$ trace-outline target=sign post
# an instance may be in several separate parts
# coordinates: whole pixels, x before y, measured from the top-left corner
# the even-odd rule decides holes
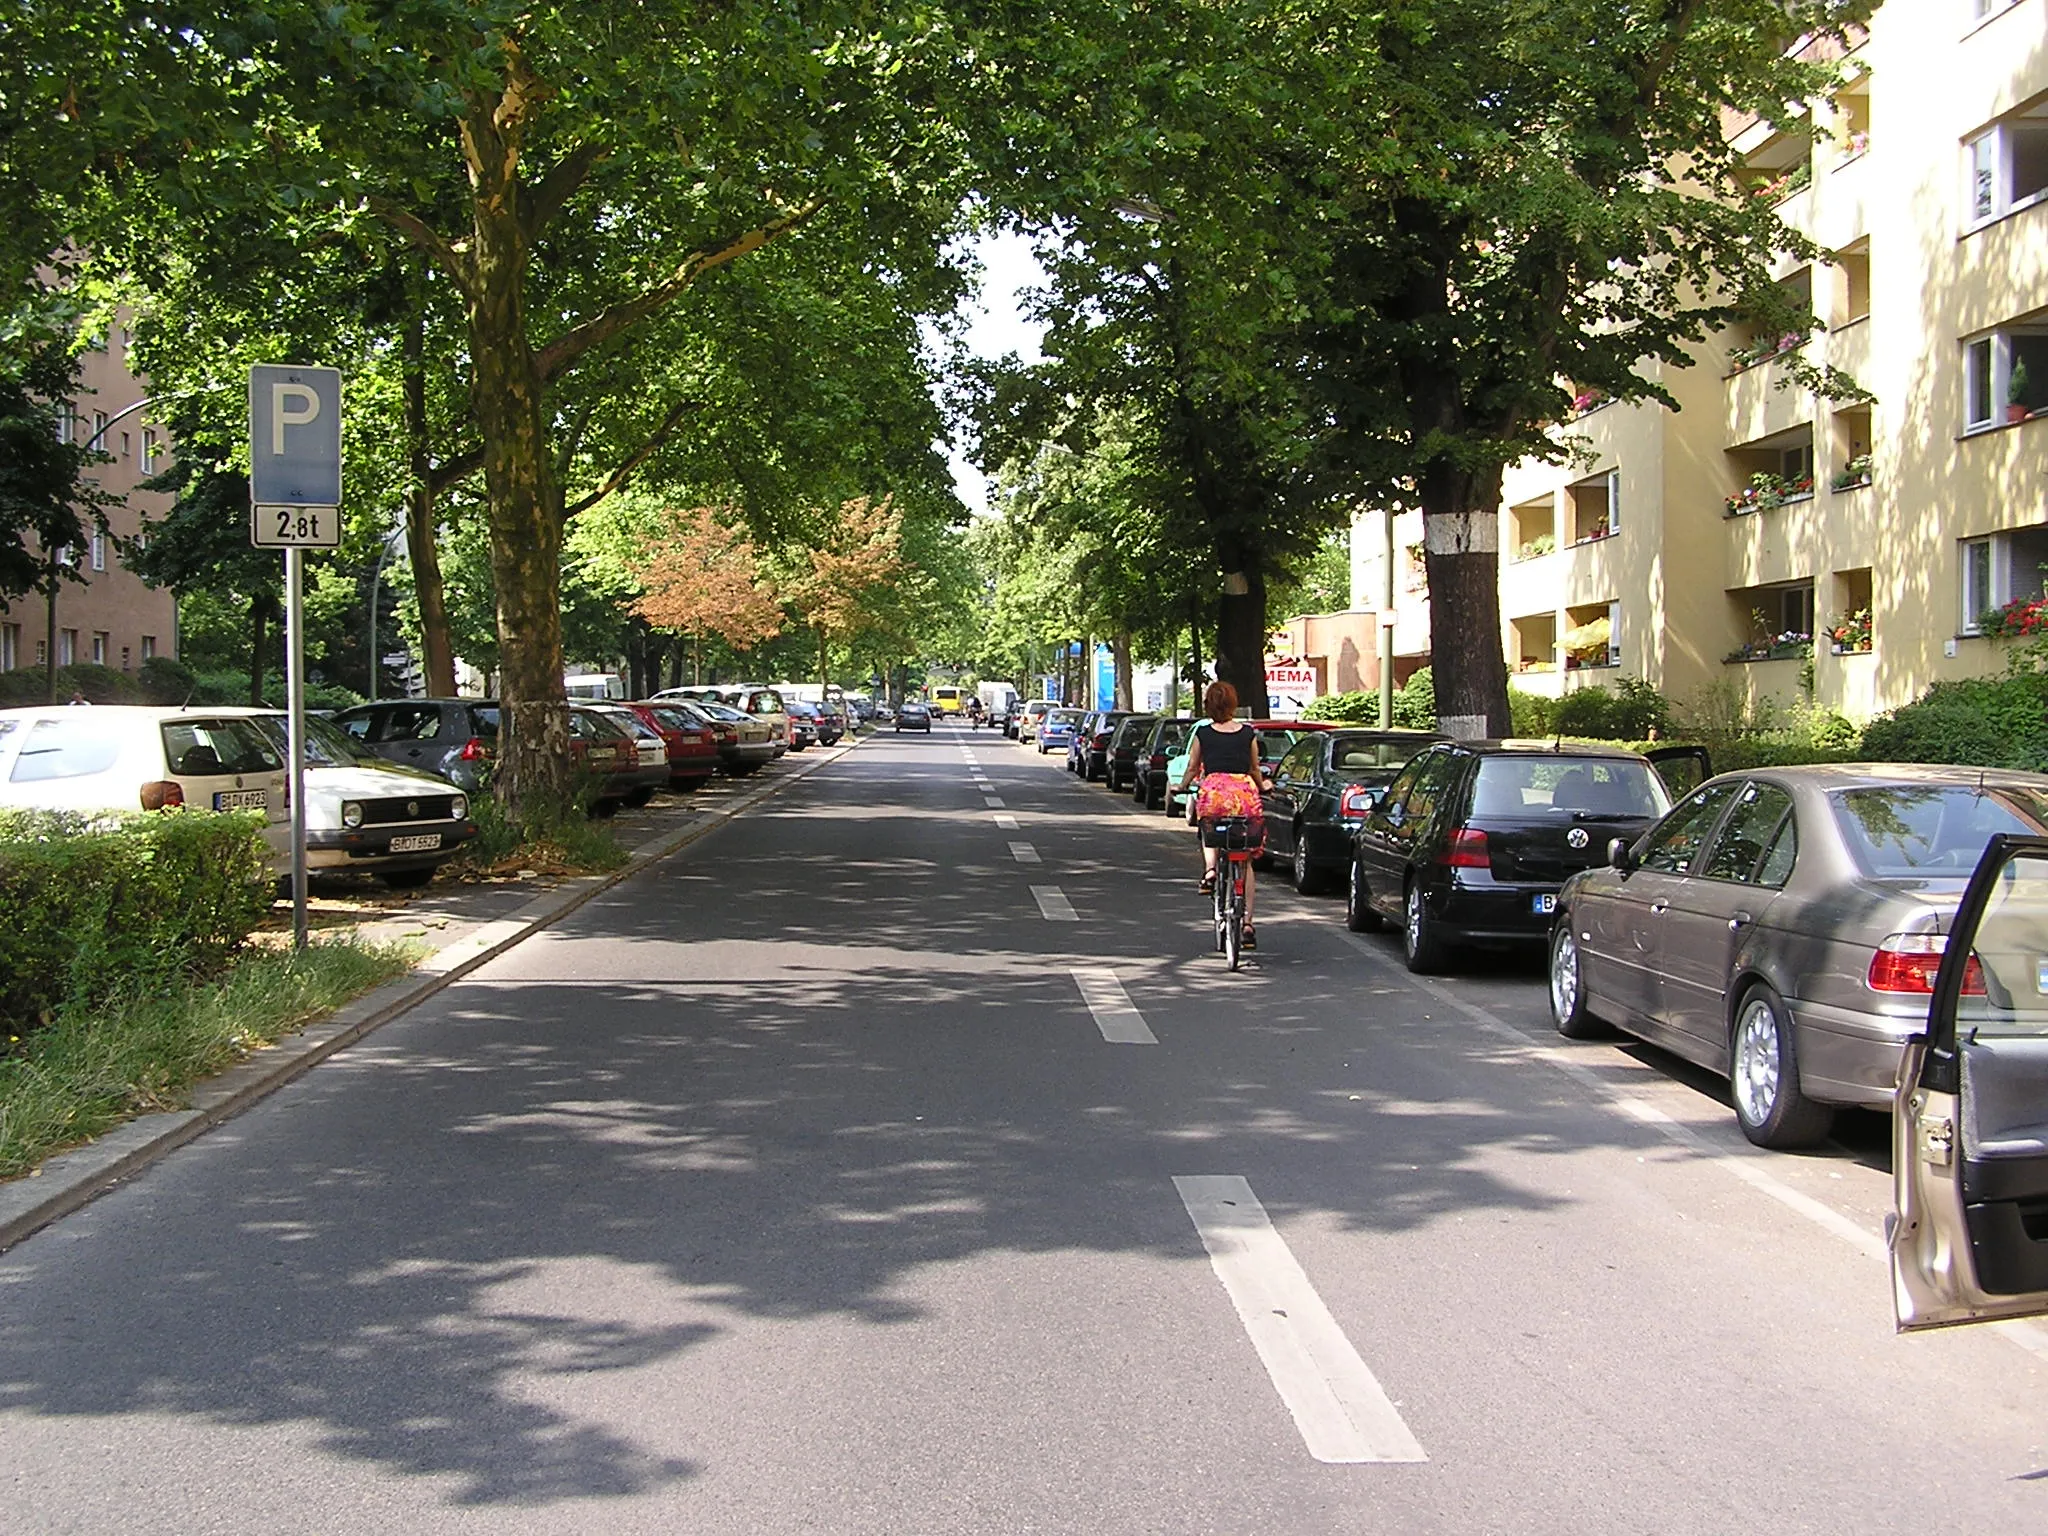
[[[304,949],[308,938],[305,798],[304,794],[305,736],[303,550],[338,547],[341,533],[341,375],[337,369],[294,365],[253,365],[250,371],[251,542],[255,546],[285,550],[288,791],[291,826],[291,874],[295,947]]]

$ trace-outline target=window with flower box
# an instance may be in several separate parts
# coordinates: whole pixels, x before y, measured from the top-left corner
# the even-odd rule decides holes
[[[1567,513],[1570,542],[1576,545],[1610,537],[1619,531],[1619,469],[1613,469],[1575,483],[1567,489]]]
[[[2042,619],[2043,567],[2048,565],[2048,526],[2039,525],[1961,540],[1959,545],[1961,598],[1958,631],[1962,635],[2003,635],[2038,632],[2048,628],[2048,620]]]
[[[2037,314],[2028,320],[1964,342],[1965,415],[1964,432],[1968,434],[2026,420],[2031,416],[2048,414],[2048,322]]]
[[[1867,654],[1873,649],[1873,585],[1871,568],[1865,567],[1835,573],[1833,585],[1835,606],[1833,613],[1822,627],[1831,653],[1839,655]]]
[[[1732,590],[1727,594],[1746,639],[1723,659],[1731,663],[1804,658],[1812,654],[1815,622],[1815,591],[1811,580]]]

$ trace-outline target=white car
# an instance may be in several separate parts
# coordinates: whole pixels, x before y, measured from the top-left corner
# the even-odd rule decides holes
[[[109,705],[0,709],[0,805],[63,811],[151,811],[182,807],[220,811],[252,810],[264,813],[273,870],[289,865],[289,827],[284,756],[248,716],[249,710]]]
[[[316,872],[369,871],[394,888],[408,889],[426,885],[435,870],[477,833],[467,794],[456,785],[428,773],[362,754],[348,734],[323,718],[307,718],[305,784],[308,870]],[[286,752],[287,718],[283,711],[240,710],[270,740],[282,761]]]

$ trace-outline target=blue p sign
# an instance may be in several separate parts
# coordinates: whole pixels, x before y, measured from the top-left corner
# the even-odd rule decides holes
[[[294,365],[253,365],[250,371],[251,499],[254,504],[339,506],[341,499],[341,375],[337,369]]]

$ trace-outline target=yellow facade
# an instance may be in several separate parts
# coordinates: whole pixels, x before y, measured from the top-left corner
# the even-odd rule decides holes
[[[1812,702],[1859,720],[1912,700],[1932,681],[2002,670],[2006,645],[1984,633],[1983,611],[2040,596],[2048,549],[2048,0],[1890,0],[1848,62],[1854,80],[1799,133],[1751,123],[1733,140],[1785,220],[1833,256],[1832,262],[1784,261],[1778,274],[1823,322],[1808,338],[1724,334],[1691,367],[1657,373],[1684,409],[1595,403],[1559,432],[1576,440],[1572,463],[1518,465],[1505,480],[1500,548],[1503,643],[1515,686],[1541,694],[1637,675],[1682,701],[1725,682],[1744,698],[1791,705],[1805,697],[1803,632],[1812,634]],[[1873,405],[1844,405],[1782,383],[1792,354],[1845,371],[1876,397]],[[1833,644],[1828,630],[1846,625],[1852,643]],[[1852,631],[1868,611],[1868,649]],[[1378,561],[1357,562],[1368,582]]]

